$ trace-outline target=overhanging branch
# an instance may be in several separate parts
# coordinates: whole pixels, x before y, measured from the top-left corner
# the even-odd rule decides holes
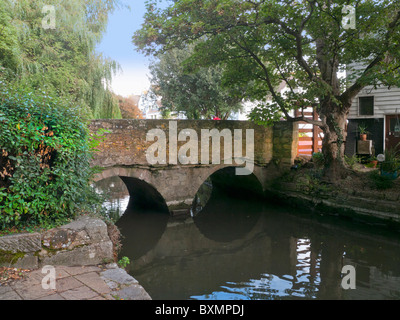
[[[388,30],[385,36],[385,44],[380,54],[377,55],[374,60],[370,62],[370,63],[363,72],[360,77],[356,80],[354,84],[347,89],[341,96],[341,100],[344,102],[348,102],[352,100],[365,86],[363,83],[363,79],[367,77],[373,68],[385,59],[388,46],[389,46],[390,40],[391,35],[395,32],[395,28],[399,25],[400,19],[400,11],[398,11],[395,17],[392,22],[388,26]]]

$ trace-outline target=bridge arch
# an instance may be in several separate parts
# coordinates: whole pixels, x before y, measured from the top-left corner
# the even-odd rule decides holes
[[[244,193],[251,196],[255,196],[259,197],[264,195],[264,188],[262,182],[263,181],[256,172],[253,172],[248,175],[237,175],[236,170],[237,166],[229,164],[222,164],[209,169],[202,178],[203,180],[194,188],[197,190],[194,196],[193,210],[190,214],[195,215],[199,212],[199,209],[205,206],[211,195],[211,190],[216,187],[224,191],[233,195],[238,194],[240,195]]]
[[[203,184],[209,177],[218,176],[221,172],[230,171],[225,177],[227,179],[224,186],[232,188],[235,184],[255,193],[261,196],[265,190],[266,171],[256,166],[251,174],[246,176],[236,176],[234,171],[237,166],[230,164],[222,163],[217,165],[181,166],[155,167],[117,167],[107,168],[103,171],[95,176],[94,180],[97,181],[114,176],[118,176],[122,178],[127,186],[131,195],[135,194],[139,196],[146,191],[148,195],[152,195],[151,198],[156,200],[154,207],[164,210],[164,202],[172,215],[183,214],[188,214],[196,195]],[[144,199],[150,201],[150,197],[144,197]],[[131,186],[129,190],[129,183]]]
[[[119,176],[123,181],[127,187],[130,195],[130,201],[129,206],[133,206],[138,207],[142,210],[150,211],[163,212],[169,212],[166,202],[162,196],[154,186],[144,180],[134,177]]]
[[[157,189],[151,176],[147,170],[141,170],[137,168],[131,169],[115,167],[106,169],[99,174],[96,175],[94,179],[95,182],[117,176],[123,181],[128,191],[131,198],[129,205],[137,205],[142,209],[146,210],[165,211],[169,211],[165,200],[162,194]]]
[[[235,166],[225,166],[214,171],[200,188],[194,200],[191,212],[195,224],[201,233],[208,239],[218,242],[228,242],[242,238],[252,231],[260,217],[262,206],[261,201],[246,201],[250,198],[255,198],[262,197],[263,193],[262,185],[254,173],[244,176],[235,175]]]
[[[120,211],[118,216],[113,216],[116,225],[123,236],[120,240],[126,256],[136,259],[144,255],[156,245],[166,230],[168,222],[170,217],[169,210],[164,199],[155,187],[146,181],[144,176],[140,176],[140,172],[133,170],[124,170],[127,168],[113,168],[107,169],[95,176],[95,187],[105,191],[111,191],[114,196],[120,197],[123,192],[117,192],[124,189],[123,195],[129,199],[128,203],[124,203],[122,211]],[[117,187],[113,190],[107,188],[110,184],[110,180]],[[140,243],[140,246],[132,246],[131,243]]]

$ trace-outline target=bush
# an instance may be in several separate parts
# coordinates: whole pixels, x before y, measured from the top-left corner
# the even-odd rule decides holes
[[[316,167],[323,167],[325,162],[325,161],[323,153],[319,152],[317,153],[313,153],[312,157],[312,161],[315,163]]]
[[[73,106],[67,101],[54,97],[47,96],[45,92],[29,92],[20,88],[9,88],[0,80],[0,228],[5,228],[33,226],[45,226],[65,222],[72,218],[78,213],[97,201],[95,194],[89,183],[92,173],[90,166],[89,131],[77,108]]]
[[[371,182],[373,187],[379,190],[385,190],[393,187],[394,182],[393,181],[393,180],[387,177],[383,176],[379,173],[379,170],[375,170],[369,173],[369,179]]]
[[[400,170],[400,153],[398,150],[399,145],[398,145],[394,148],[385,150],[385,161],[381,164],[381,168],[383,172],[391,173],[395,173],[395,172]]]
[[[346,155],[344,155],[344,159],[346,164],[352,169],[354,169],[355,165],[358,163],[360,163],[360,159],[356,156],[358,155],[354,155],[350,157],[349,157]]]

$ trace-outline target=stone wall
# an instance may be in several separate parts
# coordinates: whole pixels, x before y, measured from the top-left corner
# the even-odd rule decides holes
[[[273,130],[273,157],[274,161],[282,167],[287,167],[293,165],[294,159],[296,158],[299,138],[299,132],[297,123],[285,122],[279,122],[274,125]]]
[[[146,151],[153,141],[146,142],[146,135],[152,129],[160,129],[165,133],[167,140],[167,146],[166,151],[168,164],[170,142],[169,135],[171,127],[171,123],[176,123],[178,133],[185,129],[192,129],[196,131],[198,138],[198,150],[201,151],[201,129],[216,129],[220,132],[224,129],[229,129],[233,135],[235,129],[241,129],[243,142],[242,145],[242,154],[246,155],[246,129],[254,129],[254,157],[255,163],[262,166],[268,164],[273,158],[280,160],[282,164],[292,164],[296,156],[297,150],[298,133],[297,124],[285,122],[277,123],[274,128],[260,126],[248,121],[219,121],[197,120],[93,120],[90,125],[90,129],[94,133],[101,129],[108,130],[104,135],[104,141],[98,147],[99,151],[93,161],[93,165],[104,167],[117,166],[149,165],[146,156]],[[224,159],[224,143],[221,141],[221,159]],[[178,142],[178,149],[187,142]],[[211,163],[211,148],[212,144],[210,141],[210,165]],[[199,165],[201,162],[199,151]]]
[[[381,224],[388,226],[394,225],[399,226],[400,220],[400,191],[394,191],[378,192],[345,188],[343,190],[315,184],[310,180],[302,177],[295,181],[288,182],[282,181],[274,185],[274,188],[270,190],[269,194],[272,200],[296,207],[300,209],[311,210],[321,213],[333,214],[357,219],[365,222],[369,222]]]
[[[87,217],[82,217],[77,220],[63,226],[39,233],[26,233],[4,236],[0,237],[0,266],[12,266],[22,268],[37,268],[47,265],[62,265],[66,266],[83,265],[94,265],[113,261],[114,257],[113,252],[113,244],[108,234],[108,229],[106,223],[99,219]]]

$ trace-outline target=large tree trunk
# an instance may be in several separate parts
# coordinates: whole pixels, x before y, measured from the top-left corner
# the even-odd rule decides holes
[[[325,163],[324,172],[324,176],[329,180],[333,182],[336,180],[344,177],[346,172],[345,168],[344,153],[347,134],[347,122],[348,106],[340,106],[330,101],[321,102],[321,106],[319,111],[319,115],[323,123],[321,129],[323,130],[324,136],[322,143],[322,152],[324,156]]]
[[[345,143],[347,135],[347,117],[351,103],[351,99],[345,100],[341,100],[340,94],[340,82],[337,75],[339,63],[337,57],[329,55],[330,48],[326,47],[325,39],[316,39],[316,46],[317,60],[321,73],[321,77],[324,83],[329,85],[332,91],[324,97],[320,98],[320,105],[317,111],[322,121],[322,128],[324,135],[322,146],[322,152],[324,156],[325,164],[325,176],[328,180],[333,181],[343,177],[345,173],[344,157]]]

